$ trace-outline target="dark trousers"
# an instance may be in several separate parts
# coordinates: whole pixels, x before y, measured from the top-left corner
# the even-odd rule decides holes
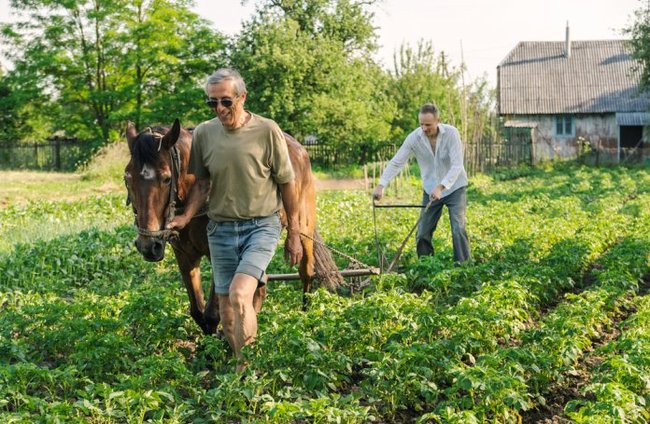
[[[436,228],[442,213],[443,206],[447,205],[451,226],[454,260],[458,262],[463,262],[471,258],[469,239],[466,232],[466,187],[461,187],[443,198],[433,202],[428,210],[422,209],[421,216],[416,235],[416,249],[418,256],[434,255],[434,249],[432,243],[432,235]],[[429,202],[429,194],[423,191],[423,197],[422,202],[425,207]]]

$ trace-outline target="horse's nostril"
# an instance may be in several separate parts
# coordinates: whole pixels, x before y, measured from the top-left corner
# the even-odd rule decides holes
[[[161,256],[164,251],[164,246],[165,248],[164,242],[160,240],[155,240],[152,246],[152,252],[153,252],[155,256]]]

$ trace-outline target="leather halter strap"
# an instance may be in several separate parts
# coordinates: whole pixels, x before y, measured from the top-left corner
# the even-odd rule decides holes
[[[164,227],[175,217],[177,212],[176,207],[176,202],[178,191],[178,182],[180,178],[181,163],[180,162],[180,152],[175,144],[170,150],[170,156],[172,167],[170,190],[169,195],[169,199],[167,203]],[[130,198],[130,189],[127,183],[127,205],[131,202],[135,220],[134,225],[138,234],[147,237],[158,238],[167,241],[173,242],[178,238],[179,234],[177,230],[170,230],[165,228],[161,230],[150,230],[138,226],[137,217],[138,213]],[[154,139],[158,139],[159,144],[158,151],[160,151],[163,134],[148,129]]]

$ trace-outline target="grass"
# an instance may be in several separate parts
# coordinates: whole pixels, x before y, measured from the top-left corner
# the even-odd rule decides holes
[[[128,158],[128,153],[125,143],[117,143],[105,147],[82,169],[74,173],[61,173],[30,171],[0,171],[0,177],[3,182],[3,189],[0,193],[0,253],[8,253],[17,245],[38,241],[47,241],[93,228],[108,230],[131,222],[133,218],[129,209],[125,205],[125,192],[122,180],[123,170]]]
[[[122,175],[124,167],[128,160],[128,151],[125,143],[115,143],[105,147],[82,169],[74,173],[63,173],[32,171],[0,171],[0,176],[3,182],[3,188],[0,192],[0,210],[13,206],[23,205],[44,200],[59,201],[71,201],[111,193],[117,193],[123,191]]]

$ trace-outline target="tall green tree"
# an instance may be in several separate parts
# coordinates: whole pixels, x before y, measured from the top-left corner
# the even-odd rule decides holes
[[[360,151],[388,138],[390,117],[394,110],[393,104],[386,96],[387,75],[370,59],[375,47],[375,34],[372,25],[372,14],[365,8],[375,2],[356,2],[345,0],[275,0],[261,3],[254,18],[246,23],[242,32],[232,47],[230,57],[231,65],[239,69],[247,82],[249,91],[248,106],[251,110],[266,114],[276,120],[283,129],[302,139],[308,136],[315,136],[319,142],[333,146],[340,150],[356,149]]]
[[[225,39],[189,9],[190,1],[171,1],[167,0],[147,1],[138,0],[130,3],[123,18],[124,30],[121,35],[121,42],[127,49],[127,55],[120,64],[120,72],[130,78],[123,88],[123,94],[126,99],[131,99],[130,107],[120,113],[132,117],[138,129],[143,122],[164,122],[176,117],[191,125],[199,123],[206,117],[206,109],[203,103],[203,83],[206,76],[225,63]]]
[[[49,106],[46,102],[46,98],[29,86],[26,90],[21,88],[25,80],[29,81],[30,77],[24,75],[21,67],[7,72],[0,79],[0,144],[8,146],[18,144],[23,141],[32,142],[45,139],[53,133],[51,121],[44,116],[44,110],[49,112],[55,109],[56,105]]]
[[[388,94],[397,101],[397,111],[392,121],[392,137],[398,140],[402,139],[415,128],[419,125],[417,113],[420,106],[427,102],[434,102],[440,108],[442,120],[456,126],[460,123],[460,93],[458,89],[458,82],[460,78],[460,70],[452,67],[443,52],[436,54],[431,41],[420,40],[415,47],[404,43],[393,56],[394,66],[391,72],[391,82]]]
[[[639,7],[634,14],[634,22],[623,31],[631,37],[630,43],[632,48],[632,55],[640,64],[641,85],[644,90],[650,91],[650,1],[645,0],[645,4]]]
[[[392,121],[391,134],[393,140],[401,140],[419,125],[417,112],[422,104],[433,101],[441,110],[441,121],[457,127],[464,141],[475,140],[494,132],[492,122],[493,93],[484,79],[465,84],[462,77],[464,68],[451,65],[444,52],[436,53],[431,41],[420,40],[415,47],[405,44],[393,55],[394,62],[393,69],[390,73],[391,79],[388,91],[390,97],[397,101],[397,110]]]
[[[9,145],[16,136],[15,115],[15,107],[8,79],[1,64],[0,65],[0,145]]]
[[[154,117],[169,120],[175,116],[188,117],[188,102],[200,99],[200,80],[213,69],[223,45],[223,38],[188,8],[191,2],[176,0],[11,0],[11,8],[22,13],[22,21],[2,27],[3,40],[11,47],[5,53],[14,64],[17,90],[30,94],[29,99],[42,107],[38,112],[50,120],[53,130],[63,129],[76,136],[106,142],[117,136],[126,117],[142,122]],[[164,103],[174,116],[160,116]]]

